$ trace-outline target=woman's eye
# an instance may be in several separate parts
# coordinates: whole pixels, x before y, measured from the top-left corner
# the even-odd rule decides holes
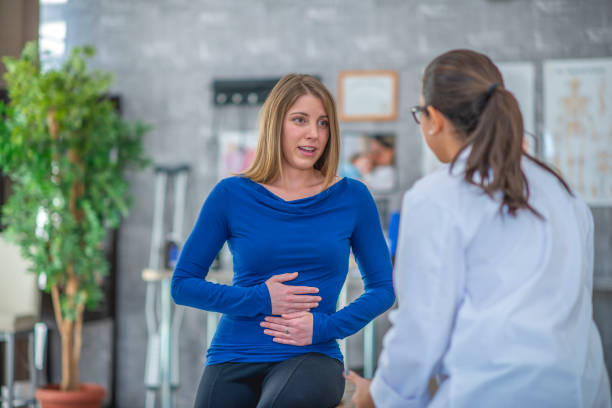
[[[295,117],[294,116],[293,121],[296,123],[300,124],[305,123],[305,122],[304,118],[300,117]]]
[[[329,122],[326,120],[321,120],[318,122],[319,126],[324,127],[329,127]]]

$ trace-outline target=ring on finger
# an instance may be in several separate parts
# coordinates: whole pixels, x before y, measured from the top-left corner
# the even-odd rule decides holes
[[[285,330],[285,334],[289,334],[289,330],[287,327]]]

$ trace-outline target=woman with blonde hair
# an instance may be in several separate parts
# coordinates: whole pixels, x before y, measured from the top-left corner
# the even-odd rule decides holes
[[[172,279],[172,295],[176,303],[224,314],[207,353],[206,365],[196,396],[195,407],[333,407],[340,401],[344,390],[342,355],[336,340],[355,333],[394,303],[389,252],[383,236],[375,203],[364,184],[356,180],[336,177],[339,158],[339,129],[333,97],[319,80],[309,75],[288,74],[277,83],[266,100],[260,118],[260,135],[253,164],[243,174],[220,181],[206,199],[198,219],[183,249]],[[336,312],[337,299],[347,275],[349,255],[351,248],[360,267],[366,291],[348,306]],[[219,285],[205,280],[209,266],[226,240],[232,253],[234,273],[233,285]]]

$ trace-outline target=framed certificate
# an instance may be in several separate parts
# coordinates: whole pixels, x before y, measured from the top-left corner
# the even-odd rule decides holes
[[[339,116],[342,121],[394,121],[397,115],[398,85],[398,75],[396,71],[390,70],[364,70],[362,71],[340,71],[338,78],[338,94]]]

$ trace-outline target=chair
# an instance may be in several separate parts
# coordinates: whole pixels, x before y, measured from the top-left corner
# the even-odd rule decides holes
[[[15,406],[34,405],[34,391],[37,386],[38,372],[43,366],[44,343],[46,342],[46,326],[42,323],[37,323],[40,297],[40,292],[37,287],[35,274],[27,271],[29,264],[20,256],[20,249],[17,245],[7,242],[0,233],[0,341],[4,343],[4,382],[5,387],[1,397],[2,407],[11,408]],[[16,340],[27,336],[29,345],[29,373],[32,389],[31,398],[16,398],[14,390],[15,386],[15,344]]]

